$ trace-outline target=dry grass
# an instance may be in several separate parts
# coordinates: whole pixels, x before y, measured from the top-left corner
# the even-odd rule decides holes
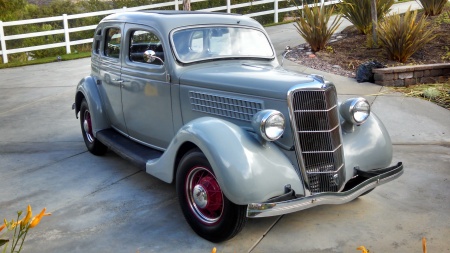
[[[412,97],[416,97],[424,99],[432,102],[446,109],[450,110],[450,78],[447,83],[431,84],[427,84],[415,85],[407,87],[392,87],[393,90],[399,92],[403,93],[407,96]]]

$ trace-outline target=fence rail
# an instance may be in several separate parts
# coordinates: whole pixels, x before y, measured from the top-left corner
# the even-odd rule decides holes
[[[69,15],[65,14],[61,16],[16,21],[0,22],[0,44],[1,48],[0,53],[2,56],[3,63],[8,63],[8,54],[26,52],[61,47],[65,47],[67,55],[71,53],[71,46],[75,45],[91,43],[93,38],[89,38],[73,41],[70,40],[70,33],[90,30],[94,30],[97,25],[93,25],[70,28],[68,20],[90,17],[107,15],[121,12],[130,11],[147,10],[171,6],[173,6],[175,10],[179,10],[179,6],[184,0],[174,0],[174,1],[142,6],[109,10],[87,13]],[[296,10],[297,6],[279,9],[279,3],[288,0],[255,0],[251,2],[231,5],[231,0],[226,0],[226,6],[214,7],[200,10],[209,12],[220,11],[225,11],[230,14],[231,10],[248,6],[274,3],[274,9],[266,11],[251,13],[245,15],[252,17],[274,14],[274,23],[278,23],[278,14],[281,13]],[[35,46],[11,49],[6,49],[6,41],[51,35],[64,34],[64,42],[47,44]],[[53,22],[60,21],[63,23],[63,29],[58,29],[47,31],[10,35],[4,35],[4,27],[40,23]],[[341,0],[321,0],[321,5],[329,5],[338,3]],[[208,0],[191,0],[191,3],[206,1]]]

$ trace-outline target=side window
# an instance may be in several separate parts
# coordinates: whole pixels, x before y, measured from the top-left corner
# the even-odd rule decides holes
[[[101,36],[101,31],[103,30],[99,29],[96,33],[94,39],[94,44],[93,48],[94,48],[93,52],[96,54],[100,54],[100,50]]]
[[[154,33],[147,31],[142,30],[138,30],[131,33],[130,42],[129,57],[130,61],[135,62],[139,62],[149,64],[145,62],[144,57],[144,51],[151,50],[155,52],[155,55],[164,61],[164,53],[161,41]],[[160,60],[156,60],[150,64],[162,65],[163,64]]]
[[[108,28],[106,31],[106,40],[104,46],[104,52],[105,56],[111,57],[114,58],[119,58],[120,53],[121,37],[121,30],[118,28]]]

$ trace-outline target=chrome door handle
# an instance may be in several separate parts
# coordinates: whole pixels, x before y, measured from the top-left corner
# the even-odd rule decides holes
[[[118,82],[122,84],[123,83],[127,83],[131,81],[119,79],[114,79],[112,80]]]

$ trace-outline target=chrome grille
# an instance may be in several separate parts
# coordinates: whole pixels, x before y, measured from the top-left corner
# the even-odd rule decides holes
[[[336,192],[340,190],[345,180],[342,142],[341,140],[337,98],[335,87],[330,85],[324,88],[312,90],[308,89],[299,89],[295,90],[290,93],[290,108],[292,116],[293,126],[295,132],[296,150],[300,168],[307,187],[312,194],[323,192]]]

